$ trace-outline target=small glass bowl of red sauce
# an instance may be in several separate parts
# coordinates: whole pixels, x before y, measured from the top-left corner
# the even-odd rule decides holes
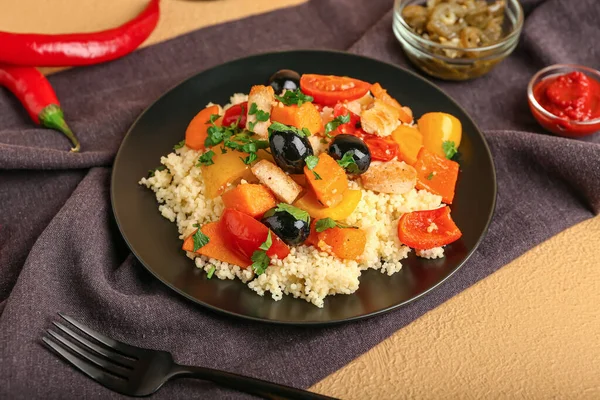
[[[529,106],[534,117],[546,130],[558,135],[568,137],[582,137],[600,131],[600,72],[588,67],[566,64],[556,64],[540,70],[529,82],[527,90]]]

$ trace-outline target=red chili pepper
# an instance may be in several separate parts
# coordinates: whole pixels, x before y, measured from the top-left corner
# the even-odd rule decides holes
[[[46,77],[39,72],[36,68],[30,67],[26,67],[6,66],[0,65],[0,86],[4,86],[14,94],[21,102],[34,122],[39,125],[62,132],[74,144],[70,151],[77,152],[80,150],[80,143],[74,134],[65,122],[62,109],[54,91]]]
[[[95,64],[113,60],[123,56],[135,50],[150,34],[156,26],[159,16],[159,0],[151,0],[147,7],[134,19],[116,28],[98,32],[50,35],[38,34],[23,34],[4,32],[0,31],[0,63],[27,66],[78,66]]]

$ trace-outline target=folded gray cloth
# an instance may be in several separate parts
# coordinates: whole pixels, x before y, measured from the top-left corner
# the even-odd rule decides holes
[[[525,91],[529,78],[539,69],[551,63],[566,62],[600,66],[600,42],[595,40],[600,11],[596,0],[565,1],[524,1],[527,17],[519,49],[486,77],[463,83],[436,82],[467,109],[487,135],[497,168],[499,190],[497,209],[487,237],[467,264],[443,285],[417,301],[380,317],[327,328],[302,328],[275,326],[225,318],[184,300],[150,275],[129,252],[113,223],[109,199],[110,166],[124,134],[139,113],[167,89],[188,76],[228,60],[252,53],[299,48],[329,48],[345,50],[406,66],[406,59],[391,30],[391,1],[316,0],[303,5],[208,28],[139,51],[123,59],[105,65],[69,70],[50,77],[72,126],[79,135],[84,153],[68,154],[68,143],[60,134],[34,127],[14,97],[0,91],[0,342],[0,398],[120,398],[73,369],[40,345],[41,334],[59,310],[109,335],[137,345],[172,351],[177,361],[227,370],[305,388],[340,368],[410,322],[491,273],[540,242],[600,211],[600,136],[577,141],[544,134],[529,113]],[[202,381],[182,380],[166,385],[155,398],[222,398],[243,396]]]

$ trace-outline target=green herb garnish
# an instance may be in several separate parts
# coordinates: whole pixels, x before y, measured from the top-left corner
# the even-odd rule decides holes
[[[248,115],[255,115],[256,117],[257,122],[263,122],[269,120],[270,114],[267,112],[263,111],[259,109],[256,103],[252,103],[248,112]]]
[[[167,168],[166,166],[162,165],[154,169],[150,170],[149,169],[148,178],[150,178],[155,176],[155,172],[160,171],[166,170]]]
[[[216,270],[216,267],[214,266],[212,266],[207,273],[207,278],[210,279],[211,279],[213,275]]]
[[[286,90],[284,94],[281,96],[276,95],[275,98],[287,106],[296,105],[300,107],[303,103],[310,102],[314,101],[313,97],[304,94],[299,88],[295,90]]]
[[[259,250],[254,251],[251,257],[252,262],[253,262],[251,266],[253,271],[258,275],[263,274],[270,263],[270,259],[266,252],[269,250],[272,244],[272,239],[271,232],[269,229],[268,235],[265,241],[259,246]]]
[[[280,132],[291,131],[298,135],[298,136],[303,137],[311,136],[310,130],[306,128],[299,129],[293,126],[289,126],[278,122],[272,122],[268,129],[269,135],[269,136],[274,132],[276,131]]]
[[[341,228],[348,228],[357,229],[359,228],[355,226],[351,226],[347,225],[337,222],[331,218],[327,217],[328,218],[321,219],[316,222],[315,226],[315,230],[320,233],[328,229],[336,227]]]
[[[173,146],[173,150],[176,150],[182,148],[185,144],[185,139],[179,142],[175,145]]]
[[[211,114],[209,118],[209,121],[206,122],[206,124],[214,124],[215,121],[220,118],[220,115],[218,114]]]
[[[291,215],[297,220],[303,221],[309,224],[310,222],[310,217],[309,213],[304,210],[298,208],[294,206],[284,203],[279,203],[275,209],[275,211],[282,211],[286,212]]]
[[[196,165],[197,166],[209,166],[214,164],[213,157],[215,155],[214,151],[210,150],[200,156]]]
[[[266,270],[270,263],[270,259],[264,250],[255,250],[251,257],[252,262],[251,267],[255,274],[259,275],[263,274]]]
[[[330,132],[338,128],[340,124],[344,124],[350,122],[350,113],[348,113],[348,114],[336,117],[325,125],[325,132],[327,136],[327,137],[331,137]]]
[[[433,179],[434,175],[433,171],[432,173],[431,171],[430,173],[426,178],[426,179],[431,180]]]
[[[313,169],[318,165],[319,159],[317,156],[311,155],[312,156],[307,156],[305,159],[306,167],[307,165],[308,169],[312,171],[314,175],[316,180],[322,180],[321,176]]]
[[[271,231],[270,229],[268,232],[268,235],[265,241],[259,247],[259,249],[266,251],[268,251],[270,248],[272,244],[272,240]]]
[[[210,240],[208,236],[207,236],[201,231],[200,226],[199,224],[194,224],[193,226],[199,229],[194,233],[193,237],[194,247],[193,251],[195,252],[199,249],[208,244]]]
[[[451,159],[456,155],[458,151],[454,141],[444,141],[442,144],[442,148],[447,159]]]
[[[359,173],[359,169],[353,156],[352,151],[348,151],[343,155],[342,159],[338,160],[337,163],[348,172],[352,174],[356,174]]]

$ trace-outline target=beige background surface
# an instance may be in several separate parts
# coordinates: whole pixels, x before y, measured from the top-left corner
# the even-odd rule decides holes
[[[317,392],[349,399],[387,399],[410,398],[431,399],[560,398],[599,399],[600,393],[600,217],[596,217],[559,234],[396,333],[390,338],[313,387]],[[90,31],[114,26],[132,17],[146,4],[146,0],[0,0],[0,30],[46,32]],[[162,0],[163,11],[158,27],[147,44],[158,42],[201,27],[281,7],[298,4],[304,0],[242,0],[200,1]]]

